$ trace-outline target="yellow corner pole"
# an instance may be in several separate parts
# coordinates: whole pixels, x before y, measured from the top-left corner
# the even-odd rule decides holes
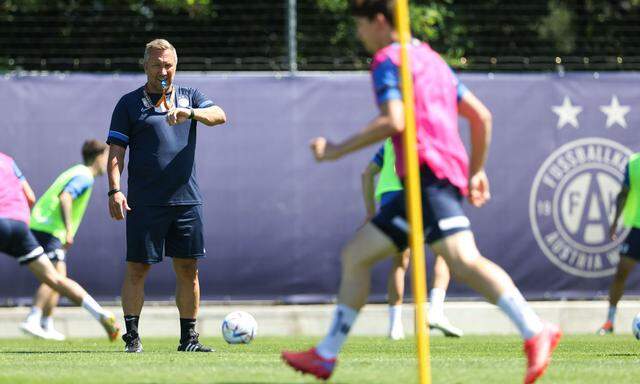
[[[396,0],[396,24],[401,50],[401,65],[400,69],[405,118],[405,128],[403,136],[404,144],[405,175],[406,205],[407,215],[410,227],[409,242],[412,259],[412,282],[415,305],[415,315],[417,342],[417,352],[420,384],[431,384],[429,344],[429,335],[426,328],[427,322],[425,307],[426,301],[426,276],[422,214],[419,167],[417,153],[415,149],[417,145],[414,103],[414,93],[410,58],[407,50],[412,41],[410,30],[408,0]]]

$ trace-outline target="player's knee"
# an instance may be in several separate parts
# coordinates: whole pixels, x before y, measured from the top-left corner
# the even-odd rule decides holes
[[[194,265],[188,264],[184,265],[176,266],[175,270],[176,276],[178,279],[185,280],[193,280],[197,279],[198,274],[198,270],[197,265],[193,264]]]
[[[457,253],[450,260],[446,260],[449,265],[450,272],[454,277],[455,279],[463,282],[467,281],[470,277],[476,273],[476,264],[480,257],[479,252],[478,254],[462,253]]]
[[[62,283],[65,278],[66,277],[62,276],[58,273],[48,273],[45,278],[44,281],[49,287],[58,292],[61,289]]]
[[[127,265],[126,279],[133,283],[138,283],[143,282],[150,268],[150,265],[138,263],[131,263]]]
[[[343,270],[347,270],[360,267],[366,266],[363,259],[359,254],[354,246],[348,243],[342,250],[341,254],[341,258]]]
[[[630,272],[624,269],[620,268],[616,271],[614,278],[615,280],[619,282],[624,282],[627,278],[629,273]]]

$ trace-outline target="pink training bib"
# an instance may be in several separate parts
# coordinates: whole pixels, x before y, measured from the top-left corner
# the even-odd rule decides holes
[[[29,225],[30,211],[26,197],[23,191],[22,184],[16,175],[14,169],[14,160],[10,157],[0,152],[0,218],[12,219],[22,221]]]
[[[426,42],[410,45],[410,51],[414,83],[417,144],[418,157],[421,165],[426,164],[439,179],[447,179],[465,195],[468,193],[468,156],[460,137],[458,129],[458,110],[457,89],[458,81],[445,61]],[[394,43],[380,50],[375,54],[372,66],[372,72],[383,62],[390,60],[395,66],[400,67],[400,44]],[[396,135],[393,139],[396,156],[396,169],[400,177],[404,177],[405,173],[403,148],[401,135]]]

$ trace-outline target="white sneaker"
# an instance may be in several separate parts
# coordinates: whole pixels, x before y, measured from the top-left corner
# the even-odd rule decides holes
[[[443,316],[434,316],[429,318],[429,329],[436,329],[442,331],[446,337],[462,337],[464,333],[462,330],[452,325],[446,317],[447,316],[441,315]]]
[[[40,338],[47,339],[47,332],[41,327],[39,323],[26,321],[19,324],[19,329],[21,330],[26,334],[35,337]]]
[[[43,328],[46,334],[46,339],[48,339],[58,341],[64,341],[66,338],[66,336],[54,328],[52,326],[51,328],[45,329]]]
[[[401,325],[395,327],[389,331],[389,338],[392,340],[401,340],[405,338],[403,327]]]

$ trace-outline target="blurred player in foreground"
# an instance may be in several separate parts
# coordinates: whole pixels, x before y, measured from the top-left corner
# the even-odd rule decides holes
[[[107,145],[96,140],[87,140],[82,147],[83,164],[78,164],[68,169],[58,176],[54,182],[34,206],[31,217],[30,229],[61,276],[67,276],[66,257],[66,251],[73,245],[75,235],[81,222],[92,193],[94,178],[105,173],[107,160]],[[20,324],[20,328],[26,333],[38,337],[55,340],[64,340],[65,336],[54,328],[52,312],[58,303],[59,294],[43,283],[37,290],[32,309],[24,322]]]
[[[490,197],[488,180],[484,170],[490,139],[491,119],[482,117],[483,104],[470,93],[458,104],[457,99],[457,80],[444,60],[426,44],[415,40],[410,47],[414,84],[417,131],[417,151],[420,164],[423,213],[425,238],[433,253],[443,256],[455,277],[483,295],[487,300],[498,305],[517,327],[523,339],[527,360],[524,384],[532,383],[543,374],[562,334],[557,326],[543,323],[526,301],[504,270],[480,254],[476,246],[470,223],[462,208],[463,195],[467,195],[473,206],[482,206]],[[371,268],[377,262],[407,248],[407,226],[404,194],[400,194],[359,230],[342,251],[342,277],[334,319],[327,335],[316,347],[304,352],[282,352],[282,358],[294,369],[325,379],[330,378],[335,366],[337,356],[369,294]],[[394,0],[353,0],[350,6],[355,17],[359,36],[368,51],[375,53],[372,65],[373,80],[380,114],[360,132],[337,144],[322,138],[313,139],[311,149],[318,162],[334,160],[392,136],[396,153],[396,169],[401,178],[405,176],[401,131],[405,128],[403,104],[399,81],[400,48],[393,23]],[[472,148],[470,163],[458,131],[458,110],[469,109]]]
[[[19,263],[26,266],[41,282],[47,285],[60,294],[68,298],[74,303],[83,307],[102,325],[111,341],[115,340],[119,333],[119,328],[112,313],[104,309],[77,283],[61,274],[57,271],[29,229],[30,211],[29,206],[35,202],[35,198],[29,185],[11,157],[0,152],[0,251],[16,258]]]
[[[623,295],[626,280],[640,259],[640,153],[635,153],[630,158],[626,168],[624,182],[616,200],[616,212],[609,231],[610,238],[615,241],[620,216],[624,212],[623,222],[625,227],[630,228],[629,233],[620,247],[620,260],[613,280],[609,290],[609,306],[607,319],[598,331],[600,335],[612,334],[614,330],[615,319],[617,310],[617,304]]]
[[[403,186],[395,171],[395,153],[391,139],[387,139],[367,166],[362,175],[362,185],[363,197],[367,214],[367,222],[374,218],[376,213],[376,199],[380,205],[380,209],[390,202],[399,194],[403,193]],[[410,249],[406,249],[394,257],[388,280],[389,326],[389,338],[395,340],[404,339],[404,331],[402,321],[402,306],[405,286],[404,282],[410,259]],[[441,256],[436,256],[434,267],[433,284],[429,297],[429,328],[441,330],[446,337],[462,337],[463,331],[452,325],[444,314],[444,301],[450,278],[450,270]],[[462,83],[459,83],[458,89],[459,99],[461,98]],[[379,175],[376,187],[374,193],[374,178]]]

